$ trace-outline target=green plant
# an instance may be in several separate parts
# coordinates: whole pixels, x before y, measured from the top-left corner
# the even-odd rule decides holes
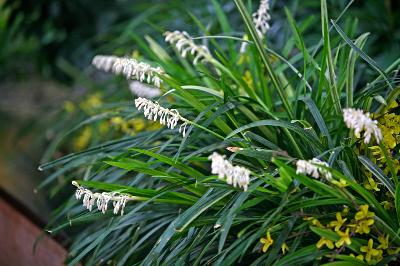
[[[68,263],[73,265],[83,260],[87,264],[108,263],[117,264],[167,265],[204,264],[227,265],[238,263],[246,265],[285,265],[318,263],[328,265],[346,265],[383,264],[398,260],[400,243],[398,233],[400,226],[398,171],[398,148],[389,137],[397,138],[397,128],[388,122],[375,123],[364,114],[359,114],[356,122],[363,121],[363,136],[347,128],[357,127],[343,120],[343,108],[360,108],[374,113],[374,117],[390,120],[386,115],[398,116],[397,98],[400,90],[391,73],[397,70],[400,59],[384,70],[362,50],[369,36],[364,34],[351,39],[355,29],[342,30],[340,18],[329,21],[326,0],[321,0],[321,38],[312,46],[307,46],[303,36],[308,25],[298,25],[287,8],[286,17],[292,33],[283,49],[287,57],[269,47],[268,32],[263,40],[242,0],[234,0],[237,9],[243,19],[248,40],[228,35],[213,36],[202,23],[193,18],[205,35],[195,38],[182,32],[166,33],[176,57],[148,36],[138,44],[146,59],[138,58],[146,64],[124,60],[118,67],[104,69],[152,84],[152,78],[159,77],[163,81],[159,88],[164,94],[155,102],[136,100],[136,109],[133,104],[119,103],[100,105],[105,112],[93,116],[82,123],[95,125],[116,115],[126,121],[145,115],[149,120],[169,120],[165,126],[110,140],[106,136],[89,148],[42,165],[41,170],[59,167],[45,182],[43,187],[63,175],[61,187],[72,181],[78,188],[77,199],[84,195],[84,205],[91,209],[99,198],[102,212],[86,212],[74,198],[68,199],[56,212],[48,229],[53,233],[69,229],[73,235]],[[235,32],[217,1],[211,1],[222,29],[227,33]],[[119,217],[103,209],[108,200],[113,201],[118,211],[122,203],[125,214]],[[187,127],[181,135],[175,127],[179,120]],[[373,163],[374,149],[379,151],[381,164]],[[245,40],[248,48],[241,54],[238,49]],[[162,70],[153,73],[147,63]],[[224,158],[212,153],[216,151],[229,155]],[[118,193],[117,201],[110,199],[111,193]],[[119,196],[130,199],[121,203]],[[380,131],[393,133],[380,136]],[[135,75],[141,72],[146,78]],[[368,130],[374,130],[369,138]],[[209,159],[213,164],[210,172]]]

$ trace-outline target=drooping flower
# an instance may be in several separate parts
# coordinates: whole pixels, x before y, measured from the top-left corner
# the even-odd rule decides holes
[[[265,253],[273,243],[275,241],[271,238],[269,230],[266,237],[260,239],[260,242],[263,244],[262,251]]]
[[[160,106],[158,102],[153,102],[145,98],[140,97],[135,100],[135,105],[138,110],[140,110],[143,108],[144,115],[147,119],[155,121],[159,119],[160,124],[165,125],[170,129],[174,129],[178,123],[179,120],[184,122],[179,128],[179,133],[183,133],[182,134],[184,138],[186,136],[186,132],[187,120],[180,116],[179,111],[175,109],[170,109]]]
[[[270,27],[269,23],[268,23],[271,17],[270,16],[269,12],[270,8],[269,4],[269,0],[261,0],[260,3],[258,10],[252,15],[254,25],[260,38],[262,38],[265,33],[267,32]]]
[[[106,192],[99,193],[95,193],[79,185],[76,181],[72,181],[72,185],[77,187],[76,193],[75,191],[75,196],[77,200],[81,199],[83,195],[83,206],[87,208],[90,211],[92,211],[94,205],[96,204],[99,211],[103,213],[107,211],[109,201],[113,201],[114,210],[114,214],[118,214],[120,212],[123,216],[125,206],[127,201],[133,200],[133,197],[115,192],[110,193]]]
[[[311,159],[313,160],[307,160],[309,161],[303,160],[298,160],[296,163],[297,168],[296,173],[299,174],[305,174],[310,175],[315,178],[318,179],[320,176],[320,174],[328,180],[332,180],[332,176],[330,172],[322,167],[319,167],[319,165],[327,167],[330,167],[327,163],[320,160],[316,158]]]
[[[236,187],[242,187],[246,192],[250,181],[250,170],[244,167],[236,166],[232,165],[230,161],[226,160],[225,157],[215,152],[207,158],[212,161],[211,170],[212,174],[218,175],[219,179],[226,179],[227,183]]]
[[[105,71],[111,71],[113,66],[115,62],[118,58],[117,56],[98,55],[97,55],[92,59],[92,64],[98,69]]]
[[[333,249],[334,247],[333,241],[330,240],[330,239],[323,237],[322,236],[318,242],[317,241],[316,247],[319,249],[323,247],[325,244],[329,249]]]
[[[140,82],[136,81],[133,81],[129,83],[129,88],[131,92],[135,95],[139,97],[149,98],[153,98],[161,95],[161,90],[158,88],[151,87],[144,84]]]
[[[347,128],[354,129],[354,133],[357,138],[360,138],[360,132],[364,132],[363,137],[364,135],[364,143],[369,143],[373,135],[378,143],[382,140],[383,136],[381,130],[378,126],[378,122],[376,120],[372,120],[368,112],[364,114],[363,110],[357,109],[348,108],[343,110],[343,115]]]
[[[211,55],[207,46],[203,45],[199,45],[195,44],[191,36],[186,32],[176,31],[170,32],[168,31],[164,33],[165,41],[175,45],[175,46],[180,53],[184,59],[189,52],[194,57],[193,64],[196,64],[201,61],[206,61],[210,59]]]
[[[141,82],[145,81],[150,84],[153,83],[156,87],[160,87],[162,81],[160,77],[165,72],[159,67],[155,67],[157,68],[152,67],[148,64],[143,62],[139,62],[134,59],[130,58],[117,58],[113,64],[112,71],[116,74],[122,74],[128,79],[135,79]]]

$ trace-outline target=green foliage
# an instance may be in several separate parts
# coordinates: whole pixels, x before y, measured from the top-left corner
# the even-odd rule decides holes
[[[70,143],[82,140],[76,132],[85,127],[92,128],[83,145],[78,145],[75,152],[42,165],[40,169],[46,171],[56,168],[39,188],[52,187],[53,195],[73,189],[68,184],[74,180],[87,189],[99,192],[119,192],[130,196],[135,200],[127,202],[124,216],[113,216],[111,209],[104,214],[95,210],[89,213],[71,196],[56,210],[48,228],[55,233],[66,229],[71,236],[69,264],[73,265],[81,261],[88,265],[107,262],[117,265],[169,265],[204,264],[227,265],[304,265],[315,263],[329,265],[360,265],[398,260],[400,240],[398,171],[384,172],[383,167],[393,165],[399,151],[397,145],[385,155],[385,164],[379,165],[374,161],[370,149],[376,143],[364,144],[346,128],[342,115],[342,106],[364,109],[381,116],[387,112],[398,116],[398,108],[386,108],[397,104],[397,83],[391,71],[398,69],[398,63],[384,69],[362,50],[368,42],[366,34],[355,35],[351,29],[342,30],[344,13],[332,22],[328,4],[325,0],[320,1],[321,17],[318,37],[313,44],[307,33],[317,28],[310,22],[295,23],[295,16],[288,7],[285,11],[290,32],[285,38],[286,45],[276,48],[268,32],[263,40],[256,31],[245,1],[234,0],[237,12],[242,18],[245,32],[249,37],[249,44],[244,54],[238,51],[243,39],[231,35],[240,27],[231,23],[225,6],[216,1],[211,1],[219,25],[211,29],[193,16],[203,36],[193,39],[194,43],[208,45],[213,58],[195,65],[191,64],[192,57],[182,58],[174,48],[169,48],[148,36],[144,40],[134,33],[129,33],[142,54],[132,56],[164,69],[162,95],[158,100],[161,106],[177,109],[189,122],[186,136],[143,119],[143,113],[134,108],[123,88],[127,86],[121,78],[106,80],[103,85],[92,84],[82,73],[77,73],[66,64],[65,68],[83,83],[104,88],[103,96],[89,97],[77,106],[66,108],[65,116],[71,119],[59,132],[44,159],[48,160],[66,137]],[[232,186],[211,173],[207,157],[215,151],[226,154],[228,160],[251,170],[251,180],[247,192]],[[295,164],[297,160],[317,158],[328,163],[329,167],[322,166],[331,173],[333,179],[316,179],[297,172]],[[132,120],[143,124],[128,133],[114,123],[121,120],[127,122]],[[373,255],[371,260],[364,251],[372,239],[379,244],[372,246],[381,255]],[[379,190],[370,189],[364,184],[368,177],[378,183]],[[335,243],[334,249],[316,245],[321,239]],[[73,119],[82,121],[71,129]],[[391,207],[381,206],[385,200]],[[363,261],[351,256],[363,256]],[[385,236],[390,244],[384,246]]]

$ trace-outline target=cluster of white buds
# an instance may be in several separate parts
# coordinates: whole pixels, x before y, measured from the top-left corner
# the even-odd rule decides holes
[[[207,46],[202,45],[200,46],[195,44],[191,36],[187,32],[183,31],[183,32],[178,31],[170,32],[168,31],[164,33],[165,41],[175,45],[175,46],[180,53],[184,59],[189,51],[192,56],[195,56],[192,64],[196,64],[200,61],[205,61],[212,56],[211,55]]]
[[[320,160],[316,158],[311,159],[313,160],[307,160],[309,161],[303,160],[298,160],[296,163],[297,170],[296,171],[297,174],[306,174],[311,176],[317,179],[320,177],[320,174],[328,180],[332,180],[332,176],[330,172],[326,169],[319,166],[330,167],[327,163]]]
[[[268,23],[271,17],[270,16],[269,12],[270,8],[269,4],[269,0],[261,0],[257,12],[253,13],[252,18],[253,16],[253,22],[257,32],[258,36],[262,39],[265,34],[269,29],[270,27],[269,23]],[[242,42],[240,50],[240,53],[244,53],[246,51],[248,44],[247,42]],[[248,40],[248,38],[245,34],[244,39]]]
[[[258,12],[253,13],[252,18],[253,16],[253,22],[260,38],[262,38],[265,33],[267,32],[270,27],[269,23],[267,22],[271,19],[269,12],[270,8],[269,4],[269,0],[260,0],[260,5],[257,11]]]
[[[354,129],[354,133],[357,138],[360,138],[360,133],[364,130],[364,143],[369,143],[373,134],[378,144],[382,140],[383,136],[381,131],[377,124],[378,123],[376,120],[372,120],[368,112],[364,114],[363,110],[359,109],[346,108],[348,109],[343,109],[343,113],[344,121],[347,127],[351,129]]]
[[[133,81],[129,83],[129,88],[131,92],[135,95],[139,97],[152,98],[157,97],[161,95],[161,90],[158,88],[151,87],[144,84],[140,82],[136,81]]]
[[[246,168],[232,165],[229,161],[225,159],[225,157],[215,152],[207,158],[212,161],[211,166],[211,170],[212,174],[218,175],[219,179],[226,179],[227,183],[236,187],[241,187],[245,191],[247,191],[250,180],[250,171]]]
[[[135,79],[141,82],[145,81],[148,83],[153,83],[156,87],[160,87],[162,81],[159,76],[165,73],[160,67],[154,68],[148,64],[143,62],[139,62],[134,59],[128,58],[119,58],[115,61],[112,69],[114,73],[118,74],[122,74],[128,79]]]
[[[106,192],[100,193],[95,193],[79,185],[76,181],[72,181],[72,185],[77,187],[76,193],[75,191],[75,196],[77,200],[81,199],[83,195],[83,206],[87,208],[90,212],[95,204],[96,204],[99,211],[103,213],[107,211],[109,201],[113,201],[114,214],[118,214],[120,212],[123,216],[125,206],[127,201],[132,200],[130,196],[122,194],[115,192],[110,193]]]
[[[159,119],[160,124],[165,125],[170,129],[174,129],[177,125],[179,120],[184,122],[179,128],[179,133],[183,133],[182,134],[184,138],[186,135],[187,120],[180,116],[178,110],[174,109],[170,109],[160,106],[158,102],[153,102],[145,98],[140,97],[135,100],[135,105],[138,110],[140,110],[143,108],[144,115],[147,119],[155,121]]]
[[[92,60],[92,64],[98,69],[105,71],[111,71],[114,64],[118,57],[114,56],[100,55],[96,55]]]
[[[124,58],[113,56],[96,55],[92,60],[92,64],[97,68],[106,71],[111,71],[116,74],[122,74],[128,79],[135,79],[141,82],[145,81],[148,83],[153,83],[156,87],[160,87],[162,81],[160,77],[165,72],[159,67],[155,68],[144,62],[139,62],[134,59],[130,58]]]

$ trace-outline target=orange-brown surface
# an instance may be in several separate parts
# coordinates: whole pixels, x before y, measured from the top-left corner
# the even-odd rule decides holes
[[[4,199],[0,198],[0,265],[19,266],[31,265],[36,266],[42,266],[63,265],[63,261],[65,260],[67,253],[56,241],[46,235],[37,243],[35,251],[33,251],[34,244],[38,237],[42,236],[43,231],[21,214],[14,208],[7,203]]]

